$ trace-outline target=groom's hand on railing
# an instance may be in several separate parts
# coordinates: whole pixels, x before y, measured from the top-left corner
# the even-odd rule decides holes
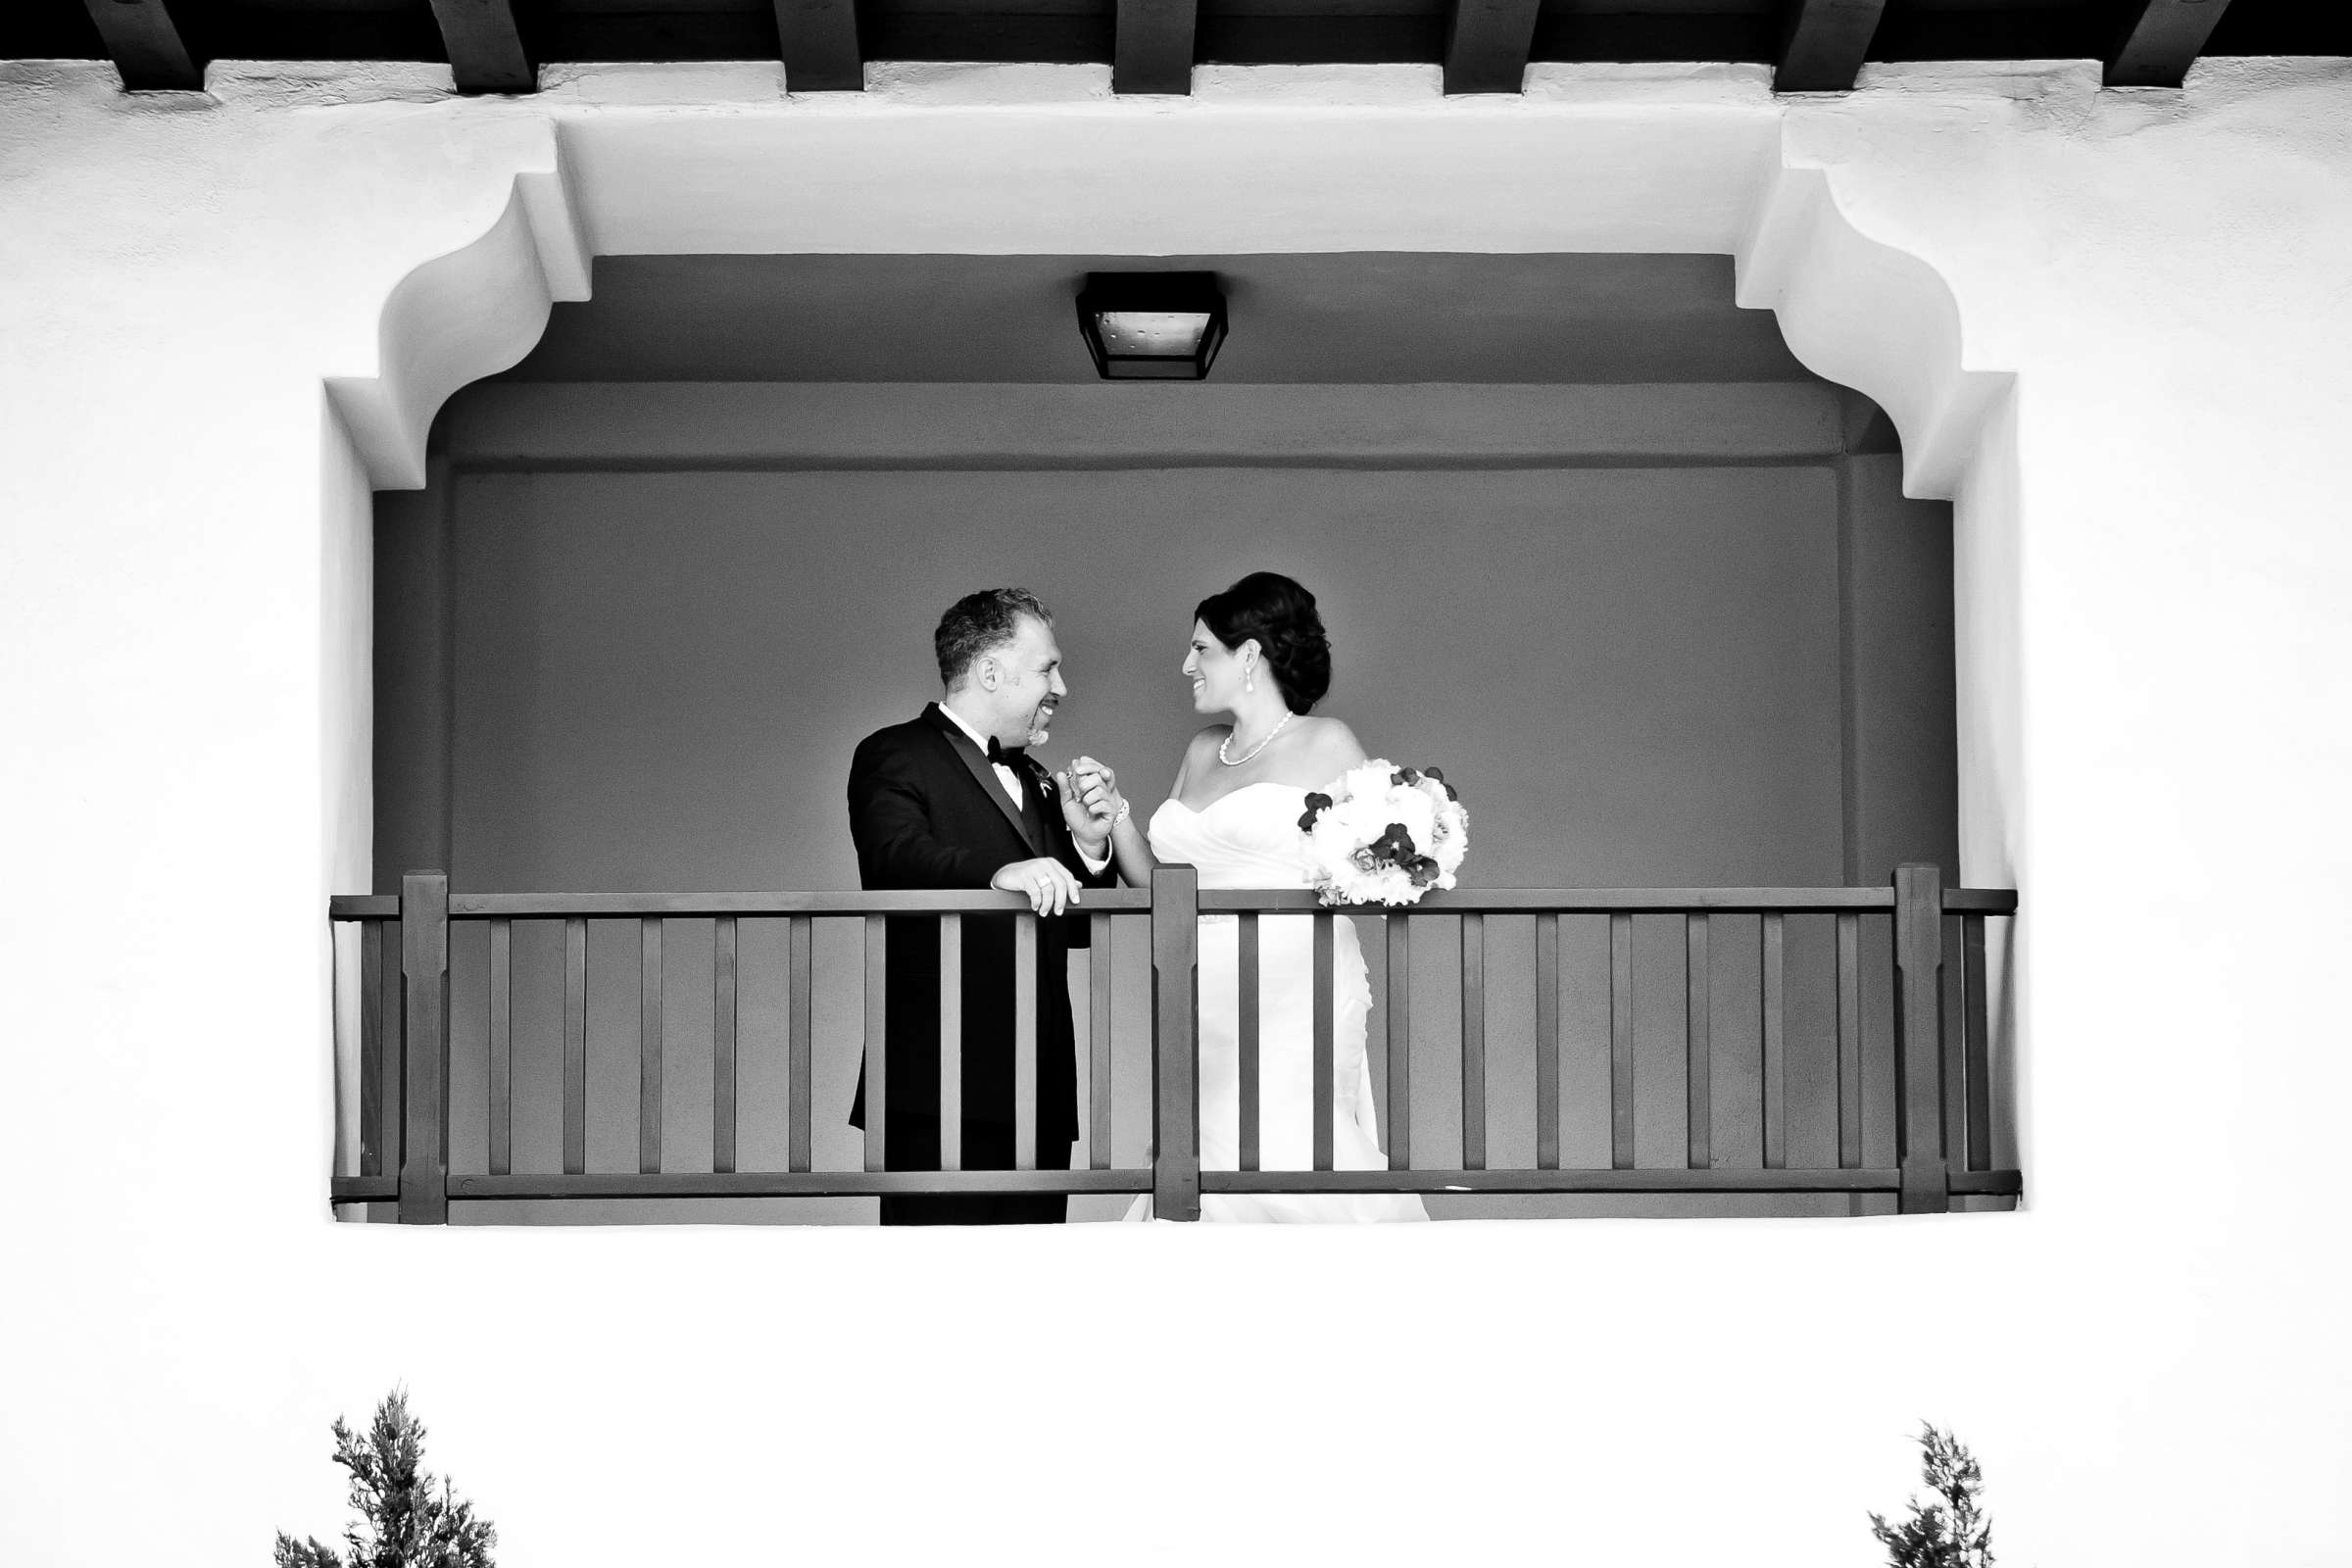
[[[1029,898],[1034,913],[1059,915],[1070,906],[1079,902],[1079,884],[1071,872],[1056,859],[1049,857],[1007,863],[996,872],[989,885],[994,889],[1018,893]]]

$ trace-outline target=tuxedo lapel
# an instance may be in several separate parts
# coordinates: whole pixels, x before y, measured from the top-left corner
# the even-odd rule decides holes
[[[1048,825],[1052,784],[1042,765],[1025,756],[1014,764],[1025,781],[1023,818],[1029,841],[1042,857],[1059,858]]]
[[[923,717],[941,734],[977,786],[996,807],[1026,845],[1040,858],[1053,854],[1008,796],[982,750],[935,704],[926,707]],[[1038,797],[1038,804],[1042,807],[1042,793],[1033,772],[1025,780],[1028,793]]]

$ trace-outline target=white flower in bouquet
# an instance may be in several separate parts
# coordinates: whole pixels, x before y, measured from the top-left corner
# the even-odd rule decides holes
[[[1467,847],[1467,814],[1456,794],[1438,770],[1401,767],[1377,758],[1346,773],[1325,792],[1309,793],[1299,823],[1321,902],[1327,905],[1379,903],[1394,906],[1414,904],[1429,888],[1452,889]]]

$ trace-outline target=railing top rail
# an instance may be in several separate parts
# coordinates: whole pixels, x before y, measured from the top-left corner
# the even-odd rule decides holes
[[[626,894],[453,893],[448,900],[451,919],[588,917],[748,917],[805,915],[1025,913],[1031,906],[1024,895],[985,890],[896,890],[890,891],[715,892]],[[1089,889],[1072,912],[1146,913],[1152,906],[1149,891],[1140,889]],[[397,896],[339,896],[330,901],[330,917],[338,919],[394,918],[400,913]]]
[[[1019,912],[1029,906],[1023,895],[959,889],[900,891],[710,892],[648,894],[451,894],[450,918],[672,917],[984,913]],[[1411,909],[1432,914],[1689,912],[1733,913],[1889,910],[1895,902],[1891,888],[1466,889],[1429,893]],[[1201,889],[1198,899],[1203,912],[1293,912],[1322,908],[1314,893],[1304,890]],[[2008,914],[2019,906],[2015,890],[1953,888],[1942,893],[1946,913]],[[397,919],[399,895],[338,895],[329,900],[331,920]],[[1076,913],[1145,913],[1152,907],[1149,889],[1087,890]],[[1350,906],[1348,914],[1380,912],[1377,906]]]
[[[399,917],[401,901],[399,895],[334,895],[329,900],[329,915],[331,920],[395,919]]]
[[[1891,888],[1460,889],[1428,893],[1408,911],[1420,913],[1505,913],[1740,912],[1888,910],[1894,906]],[[1203,911],[1291,911],[1323,908],[1311,890],[1201,890],[1199,903]],[[1382,912],[1378,906],[1346,906],[1343,911],[1353,914]]]

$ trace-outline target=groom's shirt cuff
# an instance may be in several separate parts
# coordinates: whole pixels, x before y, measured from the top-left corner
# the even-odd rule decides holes
[[[1089,873],[1093,875],[1100,875],[1111,862],[1110,845],[1106,842],[1104,855],[1100,858],[1091,855],[1073,843],[1073,848]]]

